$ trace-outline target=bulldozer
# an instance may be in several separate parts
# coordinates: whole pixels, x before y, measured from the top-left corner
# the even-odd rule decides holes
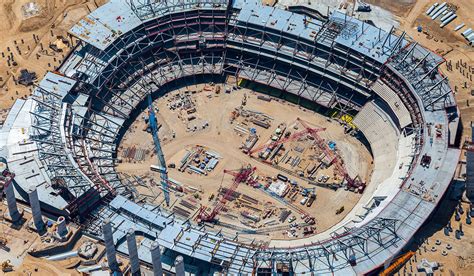
[[[3,273],[4,272],[9,272],[13,271],[13,267],[10,263],[10,260],[8,260],[4,261],[1,265]]]

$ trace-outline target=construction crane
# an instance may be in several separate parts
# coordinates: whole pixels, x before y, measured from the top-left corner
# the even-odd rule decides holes
[[[149,120],[149,124],[155,147],[155,151],[159,162],[158,171],[159,169],[160,174],[162,189],[164,194],[166,205],[169,206],[170,200],[168,184],[168,175],[165,158],[163,153],[158,135],[157,119],[155,114],[151,94],[148,94],[148,98]]]
[[[399,257],[388,267],[382,271],[379,275],[382,276],[386,276],[393,275],[397,269],[398,269],[410,259],[415,253],[414,251],[410,251],[406,253],[405,253]]]
[[[256,148],[255,148],[248,152],[249,155],[252,156],[252,154],[263,149],[264,148],[268,148],[272,149],[277,145],[296,140],[308,134],[310,134],[310,132],[318,132],[323,131],[326,129],[324,128],[307,128],[302,131],[293,134],[287,137],[272,142],[268,144],[264,144]]]
[[[241,168],[238,172],[229,170],[225,170],[223,172],[234,176],[232,184],[210,213],[206,213],[207,206],[201,206],[197,219],[198,219],[198,222],[210,222],[214,221],[216,217],[222,209],[224,209],[226,203],[232,196],[240,183],[252,181],[250,178],[255,171],[257,167],[249,167],[251,166],[245,168]]]
[[[347,183],[347,187],[350,188],[360,189],[359,191],[362,193],[365,187],[365,183],[361,181],[359,177],[351,178],[348,173],[344,166],[343,161],[334,151],[330,149],[325,140],[318,135],[316,130],[315,132],[303,119],[297,118],[297,119],[306,130],[308,130],[308,133],[313,136],[318,147],[329,157],[330,163],[335,166],[335,173],[343,178]]]

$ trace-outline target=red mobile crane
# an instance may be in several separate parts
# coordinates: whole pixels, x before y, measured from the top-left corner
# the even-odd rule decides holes
[[[230,174],[234,176],[233,182],[230,188],[226,192],[223,197],[219,200],[217,204],[209,215],[206,211],[207,207],[203,205],[201,207],[197,218],[199,222],[210,222],[214,221],[218,213],[224,208],[226,203],[230,198],[240,183],[252,181],[250,178],[256,169],[256,167],[249,167],[245,168],[241,168],[238,172],[229,170],[224,170],[224,173]]]
[[[313,136],[317,145],[329,158],[331,162],[335,167],[335,172],[342,177],[347,183],[347,188],[352,188],[359,189],[359,192],[362,193],[365,187],[365,183],[360,180],[359,177],[353,178],[350,177],[345,167],[344,168],[343,160],[333,151],[329,148],[325,140],[318,135],[316,131],[309,127],[308,123],[299,118],[296,118],[307,131],[308,129],[308,133]]]

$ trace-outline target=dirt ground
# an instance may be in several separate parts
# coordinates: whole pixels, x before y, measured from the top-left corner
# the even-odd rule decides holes
[[[16,270],[5,275],[18,276],[32,275],[37,276],[50,276],[55,275],[74,276],[78,276],[82,274],[73,269],[66,269],[67,261],[57,262],[49,261],[44,259],[40,259],[27,255],[24,259],[22,265],[14,269]]]
[[[36,231],[31,230],[29,226],[32,221],[32,216],[30,208],[18,202],[19,211],[24,210],[23,215],[23,223],[17,226],[4,219],[3,214],[8,212],[6,202],[0,200],[0,238],[8,241],[4,246],[0,246],[0,265],[4,262],[8,262],[12,265],[13,271],[5,273],[0,270],[0,275],[16,275],[20,276],[29,275],[47,276],[58,275],[82,275],[75,270],[84,259],[78,256],[72,257],[64,260],[54,261],[49,261],[44,258],[36,258],[30,255],[29,252],[40,251],[61,244],[57,241],[51,239],[51,234],[54,230],[56,226],[48,227],[46,232],[40,236]],[[82,246],[85,241],[90,242],[91,241],[97,245],[98,250],[94,257],[90,262],[96,260],[100,263],[106,262],[103,255],[105,247],[94,240],[92,240],[85,236],[81,236],[72,246],[71,252],[77,250]],[[120,256],[119,259],[123,268],[128,265],[128,261]],[[69,231],[76,231],[77,228],[69,223],[68,227]],[[71,235],[69,239],[66,243],[74,242]],[[51,220],[43,216],[44,221]]]
[[[401,17],[406,16],[417,1],[415,0],[399,0],[395,1],[391,0],[366,0],[363,2],[381,7],[391,12],[395,15]]]
[[[241,89],[230,94],[222,93],[218,95],[213,92],[204,91],[192,96],[195,100],[197,112],[195,121],[206,121],[210,124],[207,129],[194,132],[186,132],[186,126],[178,116],[176,112],[167,107],[169,99],[179,91],[170,92],[155,102],[155,106],[159,109],[158,122],[163,125],[159,132],[163,142],[163,150],[168,164],[172,163],[179,164],[184,155],[184,149],[189,149],[196,145],[204,146],[210,150],[218,153],[222,158],[215,169],[206,176],[184,172],[180,172],[176,169],[169,169],[169,177],[185,185],[192,186],[203,192],[199,194],[202,204],[207,205],[212,203],[207,200],[211,195],[216,193],[220,187],[230,187],[232,180],[232,175],[222,174],[224,169],[235,170],[247,164],[257,167],[257,173],[260,177],[267,176],[275,177],[281,171],[273,167],[250,158],[238,148],[244,142],[246,135],[239,136],[233,128],[238,125],[238,119],[230,124],[230,115],[233,110],[240,105],[245,93],[247,100],[246,109],[263,112],[274,119],[271,127],[266,129],[251,125],[247,127],[255,127],[260,138],[258,145],[265,143],[280,123],[286,123],[290,125],[299,117],[310,123],[314,127],[323,127],[327,129],[319,134],[328,141],[332,140],[349,152],[341,155],[348,158],[344,162],[355,171],[365,172],[360,176],[368,182],[371,171],[371,156],[365,147],[355,138],[344,134],[342,126],[338,123],[330,120],[323,116],[282,100],[274,100],[267,102],[257,99],[258,94],[247,89]],[[298,202],[304,197],[298,196],[294,202],[310,214],[316,217],[317,225],[317,232],[323,231],[340,221],[358,201],[361,195],[341,189],[335,191],[325,188],[316,187],[317,200],[309,209]],[[150,165],[157,162],[156,157],[152,157],[153,149],[153,143],[150,134],[143,130],[145,126],[143,117],[147,114],[143,113],[131,127],[122,142],[119,149],[119,157],[125,148],[135,146],[147,149],[149,153],[143,162],[124,162],[117,167],[117,171],[133,175],[150,176],[158,183],[160,174],[150,171]],[[283,204],[261,190],[245,185],[240,185],[237,191],[259,200],[262,203],[269,202],[279,208],[288,208]],[[154,202],[159,204],[164,198],[158,195],[161,188],[154,186],[155,192],[150,193],[150,187],[138,187],[151,197],[155,197]],[[307,182],[283,173],[296,181],[302,186],[313,189]],[[222,216],[222,221],[235,224],[235,217]],[[328,215],[336,212],[341,206],[345,207],[343,212],[338,215]],[[197,88],[191,87],[190,90],[200,91],[204,85],[198,85]],[[283,233],[273,233],[271,237],[282,237]],[[172,194],[170,202],[175,202],[179,199]],[[192,194],[183,197],[193,202]],[[171,128],[175,132],[176,138],[171,140],[172,135]],[[238,216],[238,212],[231,213]]]
[[[8,260],[13,267],[13,271],[6,275],[80,275],[72,270],[62,268],[69,265],[68,261],[64,261],[60,263],[55,263],[49,262],[43,259],[36,259],[27,253],[33,251],[43,249],[52,245],[51,243],[46,243],[42,242],[43,238],[34,231],[31,230],[28,226],[32,218],[30,210],[24,210],[23,215],[24,223],[20,226],[13,226],[10,222],[3,219],[3,213],[8,211],[7,206],[0,201],[0,213],[2,213],[0,221],[0,238],[3,238],[7,240],[6,246],[7,250],[0,248],[0,264]],[[23,205],[19,204],[20,211],[23,209]],[[0,270],[0,275],[4,275],[2,273]]]

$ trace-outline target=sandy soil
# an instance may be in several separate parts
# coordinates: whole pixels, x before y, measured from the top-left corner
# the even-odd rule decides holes
[[[379,6],[382,7],[397,16],[402,17],[406,16],[410,11],[414,5],[417,1],[415,0],[400,0],[396,1],[388,0],[365,0],[366,3]]]
[[[246,136],[239,136],[233,129],[238,123],[238,119],[231,125],[229,121],[232,110],[240,105],[243,95],[247,94],[247,104],[244,108],[265,113],[274,118],[272,126],[268,130],[252,125],[248,127],[256,127],[258,134],[261,138],[257,145],[264,143],[280,123],[285,123],[289,125],[299,117],[309,122],[314,126],[325,127],[326,131],[320,133],[321,137],[334,141],[349,152],[342,155],[352,157],[345,161],[351,168],[363,173],[362,177],[367,180],[370,174],[372,159],[366,148],[357,140],[344,134],[343,129],[337,122],[329,121],[323,116],[286,102],[274,100],[269,103],[257,99],[256,93],[246,89],[242,89],[228,94],[216,94],[208,92],[197,93],[195,97],[198,119],[209,121],[210,128],[194,132],[186,132],[186,126],[178,116],[176,111],[172,111],[166,106],[169,98],[178,91],[170,93],[155,102],[155,106],[159,108],[159,123],[163,124],[160,134],[163,141],[164,153],[168,163],[178,164],[184,155],[184,149],[188,149],[196,145],[202,145],[213,151],[217,152],[223,157],[214,171],[205,176],[180,172],[176,169],[169,169],[169,176],[183,184],[192,186],[203,191],[200,196],[204,205],[209,205],[208,199],[211,194],[215,194],[220,187],[227,187],[231,184],[232,176],[222,173],[223,169],[237,169],[247,164],[257,167],[257,174],[262,177],[267,176],[275,177],[281,171],[250,158],[239,149]],[[359,199],[360,195],[340,189],[336,192],[325,188],[316,188],[317,199],[311,208],[303,207],[307,212],[316,217],[317,223],[317,231],[323,231],[341,220]],[[142,114],[132,126],[122,142],[119,153],[128,147],[134,146],[144,148],[153,153],[153,147],[151,135],[143,130],[145,125]],[[131,175],[151,176],[158,183],[159,174],[150,172],[149,165],[157,163],[156,158],[150,154],[145,161],[132,163],[125,162],[119,165],[117,170]],[[237,191],[258,199],[263,210],[265,203],[269,202],[276,208],[283,208],[287,207],[262,191],[245,185],[240,185]],[[159,188],[154,186],[155,192],[150,192],[148,187],[142,187],[148,195],[156,197],[159,193]],[[333,215],[340,206],[345,206],[345,211],[337,216]],[[295,177],[290,177],[307,187],[314,187]],[[300,206],[299,201],[303,198],[300,194],[296,199],[294,204]],[[229,223],[236,222],[223,216],[222,220]],[[176,139],[171,139],[171,127],[176,134]],[[242,209],[235,209],[233,214],[237,215]],[[159,203],[163,200],[161,196],[154,201]],[[171,203],[179,199],[173,195]],[[276,237],[281,237],[280,233],[276,233]]]
[[[78,276],[82,274],[73,269],[67,269],[63,267],[68,264],[66,261],[60,262],[56,262],[48,261],[44,259],[38,259],[28,255],[24,260],[21,266],[15,269],[15,271],[9,273],[6,275],[19,276],[29,275],[40,276],[50,276],[54,275],[73,276]]]
[[[20,7],[31,0],[0,0],[0,16],[3,20],[0,26],[0,51],[7,55],[12,51],[18,65],[7,67],[5,58],[0,57],[0,122],[5,109],[9,108],[16,98],[24,97],[30,93],[30,89],[16,84],[11,75],[18,76],[20,69],[25,68],[36,72],[40,80],[47,70],[53,70],[60,64],[66,53],[57,54],[48,49],[47,45],[58,35],[66,35],[66,30],[90,11],[96,8],[96,4],[100,5],[106,0],[37,0],[43,10],[38,17],[23,20]],[[409,0],[398,1],[376,0],[367,0],[366,2],[378,5],[391,11],[400,18],[401,28],[423,45],[442,55],[453,64],[453,70],[449,72],[444,64],[441,69],[449,78],[452,86],[457,89],[456,96],[463,119],[464,130],[474,118],[473,98],[469,92],[474,89],[472,81],[455,67],[456,63],[461,61],[474,68],[474,50],[466,44],[459,32],[454,33],[453,28],[463,22],[471,28],[474,24],[470,7],[474,7],[474,0],[454,0],[449,2],[459,7],[457,13],[459,17],[444,29],[440,29],[438,24],[433,22],[424,15],[427,8],[436,1],[430,0],[413,1]],[[449,253],[448,258],[442,257],[439,250],[434,253],[423,253],[425,244],[418,248],[417,258],[424,256],[441,263],[445,266],[438,274],[444,275],[450,273],[461,275],[469,275],[472,270],[472,226],[465,228],[466,235],[460,242],[450,237],[443,237],[439,227],[434,227],[434,235],[428,240],[430,249],[434,239],[442,239],[442,247],[449,241],[455,249]],[[217,183],[222,181],[221,170],[225,167],[238,166],[251,160],[242,160],[242,155],[238,151],[222,142],[221,147],[210,139],[222,140],[228,128],[219,135],[210,135],[203,132],[196,136],[197,141],[229,156],[226,160],[238,157],[234,160],[221,163],[216,170],[214,176],[209,175],[210,182],[216,190]],[[342,204],[346,205],[346,212],[350,211],[347,207],[357,200],[357,196],[343,191],[334,192],[318,188],[318,197],[315,208],[321,213],[335,211],[326,205],[338,206]],[[27,275],[38,266],[39,271],[33,275],[73,275],[71,271],[66,271],[60,266],[53,266],[43,261],[38,262],[27,256],[23,267],[12,275]],[[165,155],[178,156],[184,145],[177,134],[178,139],[169,142],[165,147]],[[248,186],[238,188],[260,197],[266,197]],[[260,170],[270,174],[275,172],[268,167],[257,164]],[[324,220],[318,220],[318,231],[322,230],[325,224],[334,224]],[[189,179],[196,180],[195,176],[171,175],[176,178],[180,177],[185,181]],[[147,138],[142,142],[151,148],[151,141]],[[424,28],[422,33],[415,31],[418,24]],[[414,257],[413,262],[407,265],[407,273],[416,261]],[[12,244],[14,249],[22,248],[22,244]],[[140,168],[129,167],[137,173],[141,173]],[[344,215],[331,218],[336,222]],[[33,34],[39,37],[39,41],[35,43]],[[22,55],[16,50],[15,39]],[[49,51],[41,51],[40,44]],[[181,122],[169,121],[170,125]],[[24,255],[21,250],[16,256]],[[212,127],[220,124],[212,122]],[[224,181],[230,181],[230,175]],[[221,117],[222,123],[227,118]],[[7,256],[1,252],[0,257]],[[233,140],[240,142],[237,137]],[[23,238],[18,241],[24,243]],[[38,60],[35,54],[39,54]]]

